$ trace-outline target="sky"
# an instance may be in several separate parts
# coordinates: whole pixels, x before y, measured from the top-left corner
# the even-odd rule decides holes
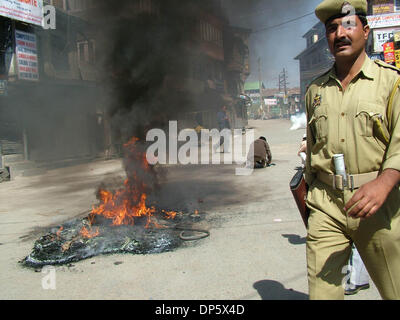
[[[252,29],[252,33],[250,37],[250,62],[251,74],[247,81],[258,81],[258,58],[261,58],[261,68],[262,80],[267,88],[278,88],[279,75],[285,67],[288,75],[288,88],[300,87],[299,61],[293,59],[306,48],[306,41],[302,36],[319,21],[314,14],[315,7],[323,0],[225,0],[224,5],[231,24],[232,25]]]

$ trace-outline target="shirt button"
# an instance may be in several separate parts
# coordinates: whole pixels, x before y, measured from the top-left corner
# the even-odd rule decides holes
[[[343,113],[342,111],[341,116],[344,117],[345,115],[344,111]]]
[[[344,143],[345,141],[345,139],[341,139],[341,142]]]

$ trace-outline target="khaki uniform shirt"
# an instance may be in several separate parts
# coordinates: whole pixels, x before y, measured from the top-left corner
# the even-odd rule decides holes
[[[308,147],[305,179],[310,186],[315,177],[316,172],[320,171],[330,174],[336,174],[333,159],[333,154],[344,154],[346,169],[347,174],[359,174],[382,170],[389,168],[400,170],[400,88],[394,88],[396,82],[400,75],[400,70],[379,61],[371,61],[367,56],[365,62],[357,76],[353,79],[344,92],[341,84],[336,75],[334,67],[327,73],[313,81],[306,94],[306,105],[308,125],[307,132],[307,143]],[[394,100],[391,120],[388,124],[387,109],[390,95],[393,90],[397,90]],[[382,132],[391,137],[389,142],[385,141]]]

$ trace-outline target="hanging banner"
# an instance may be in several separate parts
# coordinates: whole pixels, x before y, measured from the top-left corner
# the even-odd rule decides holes
[[[274,106],[278,104],[278,100],[276,99],[271,98],[269,99],[264,99],[264,101],[265,105],[270,106]]]
[[[15,31],[16,45],[17,66],[18,74],[18,78],[22,80],[39,81],[38,62],[36,36],[35,34],[23,32],[18,30]]]
[[[384,58],[386,63],[394,65],[395,63],[395,55],[394,46],[394,42],[390,42],[383,44],[384,52]]]
[[[40,26],[42,26],[43,14],[43,0],[0,0],[0,15],[13,19]]]

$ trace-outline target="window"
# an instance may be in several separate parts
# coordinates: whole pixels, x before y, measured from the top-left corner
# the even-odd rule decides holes
[[[213,25],[204,20],[200,20],[200,40],[205,41],[212,42],[222,47],[223,45],[223,38],[222,31]]]
[[[190,63],[189,77],[193,79],[200,80],[205,80],[206,77],[205,76],[204,71],[205,69],[203,61],[199,58],[197,58],[193,56],[193,57],[190,58],[191,64]]]
[[[81,41],[77,43],[78,55],[78,62],[81,63],[91,64],[95,64],[95,42],[94,40],[91,40],[87,41]]]
[[[311,46],[314,42],[314,35],[309,35],[311,36],[307,37],[307,47]]]

